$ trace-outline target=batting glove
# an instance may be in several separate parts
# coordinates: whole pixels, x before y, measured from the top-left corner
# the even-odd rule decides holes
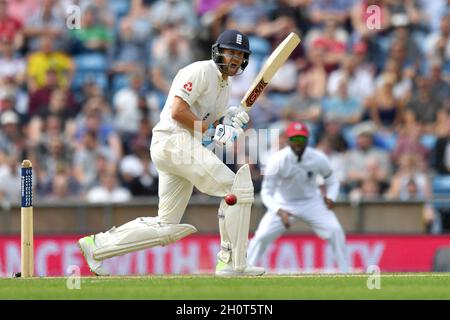
[[[233,126],[221,124],[220,124],[216,126],[215,134],[213,140],[227,146],[231,146],[244,131],[242,128],[236,128]]]
[[[222,124],[232,126],[238,129],[244,127],[248,123],[250,119],[248,113],[243,110],[243,108],[239,107],[231,107],[226,110],[221,122]]]

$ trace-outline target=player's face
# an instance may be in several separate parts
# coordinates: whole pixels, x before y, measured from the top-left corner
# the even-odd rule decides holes
[[[223,49],[222,55],[223,59],[223,63],[226,67],[226,72],[228,76],[232,76],[236,75],[242,64],[244,59],[244,52],[236,50],[228,49]]]
[[[300,160],[307,146],[308,142],[308,138],[303,136],[293,136],[295,137],[290,137],[288,140],[288,144],[291,148],[294,153],[298,156],[299,160]]]

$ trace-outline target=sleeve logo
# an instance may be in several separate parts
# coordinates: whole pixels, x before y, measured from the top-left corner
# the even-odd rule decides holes
[[[184,84],[183,88],[189,92],[193,91],[192,90],[192,82],[188,82]]]

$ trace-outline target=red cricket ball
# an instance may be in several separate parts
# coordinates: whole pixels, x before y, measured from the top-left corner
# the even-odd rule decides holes
[[[231,206],[235,204],[236,204],[237,200],[237,197],[233,194],[229,194],[224,197],[226,203]]]

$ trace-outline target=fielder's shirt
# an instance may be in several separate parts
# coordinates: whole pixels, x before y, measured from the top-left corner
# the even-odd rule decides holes
[[[276,212],[280,209],[280,204],[292,203],[309,200],[320,196],[320,191],[317,185],[316,181],[318,174],[325,179],[327,197],[335,202],[338,195],[339,189],[339,184],[334,176],[328,159],[325,154],[318,150],[307,147],[300,161],[298,161],[298,157],[288,145],[276,153],[272,156],[267,165],[266,172],[262,185],[261,198],[265,206],[270,210]]]

